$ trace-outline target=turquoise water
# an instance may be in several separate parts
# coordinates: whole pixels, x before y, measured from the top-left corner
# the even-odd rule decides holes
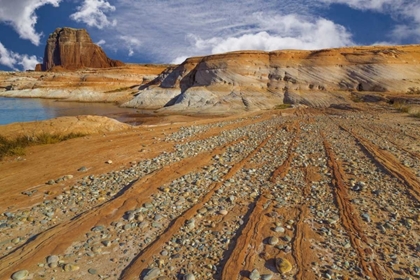
[[[89,103],[67,102],[57,101],[49,99],[27,98],[12,98],[0,97],[0,125],[18,122],[38,121],[63,116],[88,115],[95,115],[111,117],[121,121],[125,121],[125,116],[131,114],[135,114],[137,110],[128,108],[120,108],[113,104],[105,103]]]

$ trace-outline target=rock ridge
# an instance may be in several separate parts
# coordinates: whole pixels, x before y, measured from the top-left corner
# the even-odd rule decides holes
[[[161,74],[156,80],[145,87],[141,87],[135,98],[123,106],[149,109],[160,109],[168,111],[233,111],[268,109],[284,103],[301,104],[313,107],[328,107],[334,104],[348,103],[352,92],[401,93],[408,92],[409,88],[417,87],[420,82],[420,45],[408,45],[406,46],[387,46],[351,47],[311,51],[297,50],[283,50],[267,52],[261,51],[240,51],[186,59],[182,64]]]

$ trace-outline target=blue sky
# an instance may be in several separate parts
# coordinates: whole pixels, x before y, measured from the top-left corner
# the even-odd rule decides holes
[[[417,44],[420,40],[420,0],[244,0],[240,1],[228,0],[39,0],[0,0],[0,70],[18,70],[33,69],[36,63],[42,61],[46,39],[55,28],[67,26],[87,29],[93,40],[101,45],[109,57],[132,63],[179,63],[189,56],[205,55],[245,49],[274,50],[281,49],[317,49],[357,45],[390,44]]]

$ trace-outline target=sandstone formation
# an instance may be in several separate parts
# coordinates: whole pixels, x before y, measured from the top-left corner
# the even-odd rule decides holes
[[[81,69],[74,71],[54,72],[56,71],[40,72],[0,72],[0,96],[11,97],[48,98],[70,101],[95,102],[115,102],[122,103],[131,100],[138,90],[139,86],[143,83],[147,83],[155,79],[161,72],[167,68],[167,65],[145,65],[127,64],[120,67],[89,69]]]
[[[317,107],[327,107],[333,104],[344,104],[349,102],[350,92],[371,92],[380,94],[403,94],[420,85],[420,45],[407,46],[354,47],[313,51],[287,50],[270,52],[256,51],[243,51],[203,57],[190,58],[177,67],[164,72],[150,85],[142,87],[137,96],[123,106],[151,109],[165,108],[166,111],[227,112],[272,108],[282,103],[301,104]]]
[[[1,136],[11,139],[22,136],[29,137],[37,136],[39,134],[45,133],[49,134],[66,135],[72,133],[90,135],[88,134],[105,133],[128,130],[132,127],[128,124],[122,123],[114,119],[101,116],[84,115],[82,116],[74,116],[60,117],[52,119],[40,121],[19,123],[14,123],[1,126]]]
[[[83,68],[107,68],[125,65],[122,62],[108,58],[103,50],[97,45],[93,43],[88,33],[85,29],[77,29],[65,27],[66,28],[57,28],[49,37],[45,48],[43,64],[41,66],[42,71],[47,71],[59,66],[60,67],[69,70],[73,70]],[[36,70],[39,70],[40,66],[36,65]]]

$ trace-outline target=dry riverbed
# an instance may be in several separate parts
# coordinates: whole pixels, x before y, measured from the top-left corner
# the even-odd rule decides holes
[[[5,159],[0,166],[0,279],[286,279],[420,279],[420,121],[379,105],[371,105],[369,111],[319,110],[302,108],[268,111],[231,117],[211,119],[168,117],[158,123],[82,137],[55,144],[31,147],[23,157]]]

